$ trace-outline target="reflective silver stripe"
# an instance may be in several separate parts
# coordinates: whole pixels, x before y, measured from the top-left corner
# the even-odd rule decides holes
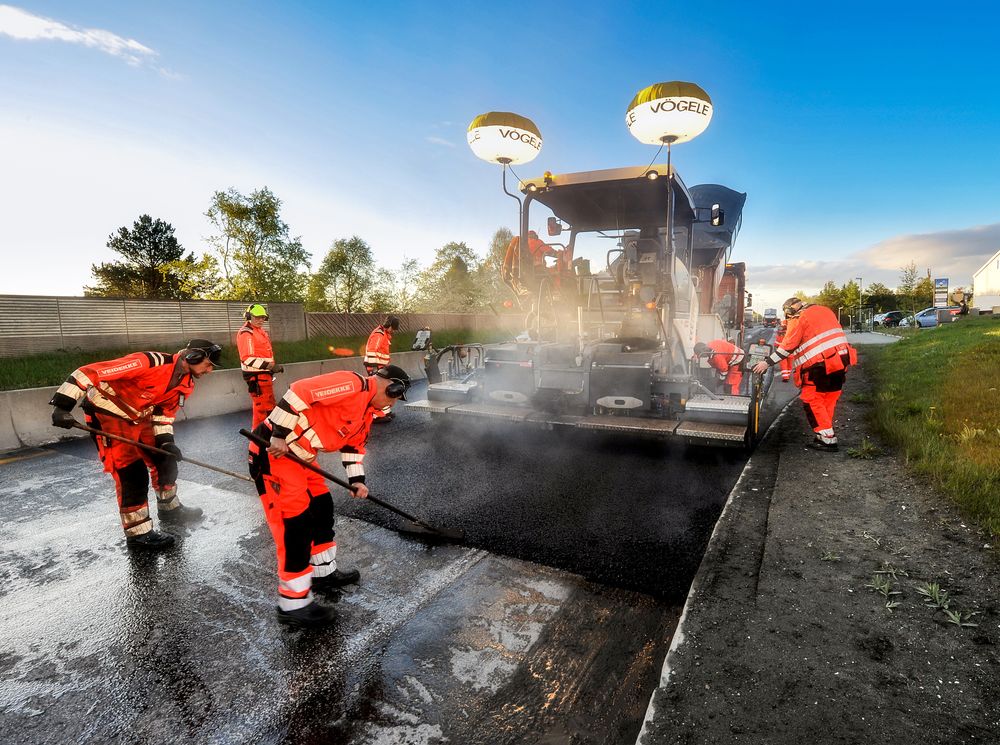
[[[318,434],[313,429],[308,428],[299,436],[304,438],[317,450],[323,449],[323,444]]]
[[[362,462],[364,458],[364,454],[343,452],[341,456],[342,463],[346,465],[353,463],[358,463]]]
[[[275,407],[267,417],[273,424],[286,429],[293,429],[298,421],[299,417],[286,411],[280,407]]]
[[[283,398],[296,412],[301,412],[308,408],[308,406],[293,390],[289,390],[284,394]]]
[[[153,366],[158,366],[164,364],[166,360],[164,355],[162,353],[154,352],[150,352],[148,353],[153,360]]]
[[[152,522],[149,515],[148,505],[141,508],[128,512],[121,512],[120,516],[123,528],[126,536],[131,537],[138,536],[152,531]]]
[[[361,477],[365,475],[364,468],[361,463],[355,464],[347,465],[345,469],[348,478]]]
[[[241,362],[241,370],[249,372],[257,372],[268,369],[274,362],[274,358],[249,357]]]
[[[310,590],[312,583],[312,571],[308,570],[295,578],[283,579],[279,578],[279,589],[297,595]]]
[[[302,598],[287,598],[279,594],[278,606],[284,611],[289,611],[299,609],[307,606],[313,602],[313,595],[311,590],[309,594]]]
[[[86,395],[88,399],[94,406],[119,417],[131,420],[137,418],[138,412],[133,411],[130,413],[123,410],[113,402],[102,394],[96,387],[88,388]]]
[[[315,459],[316,455],[299,445],[298,442],[293,441],[287,443],[290,450],[295,454],[304,460],[310,462]]]
[[[88,376],[79,370],[75,370],[70,376],[84,389],[92,387],[95,385]]]
[[[845,336],[843,339],[829,339],[820,345],[811,347],[808,352],[797,356],[792,364],[797,368],[807,363],[815,363],[824,358],[823,352],[848,344]]]
[[[157,492],[157,507],[160,512],[173,510],[179,508],[181,505],[177,496],[177,490],[176,486],[171,486]]]
[[[63,382],[57,390],[57,393],[68,397],[78,402],[85,395],[85,391],[77,385],[67,382]]]
[[[833,328],[819,334],[807,340],[805,340],[793,351],[796,355],[800,356],[804,354],[824,340],[833,336],[840,337],[843,344],[848,342],[841,328]]]
[[[153,425],[153,429],[152,429],[154,436],[162,435],[167,434],[173,434],[173,429],[172,424],[168,424],[164,425]]]
[[[336,544],[334,543],[331,547],[315,554],[310,557],[310,564],[313,568],[314,577],[326,577],[336,571]]]

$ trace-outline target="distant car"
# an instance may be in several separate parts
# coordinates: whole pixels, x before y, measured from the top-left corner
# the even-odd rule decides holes
[[[878,326],[889,327],[898,326],[906,314],[903,311],[895,310],[875,315],[873,319],[874,325]]]
[[[947,310],[953,315],[958,315],[961,309],[960,306],[952,306],[945,308],[938,308],[932,307],[924,309],[912,316],[903,317],[897,324],[902,327],[919,327],[923,328],[934,327],[938,324],[937,317],[938,310]]]

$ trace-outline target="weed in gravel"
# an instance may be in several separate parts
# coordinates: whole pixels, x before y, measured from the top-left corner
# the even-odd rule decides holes
[[[890,612],[901,604],[895,597],[903,595],[900,591],[894,590],[892,582],[877,572],[873,574],[871,581],[864,586],[885,597],[885,607]]]
[[[948,591],[941,588],[938,582],[931,582],[918,586],[916,589],[917,593],[923,596],[925,604],[941,610],[947,611],[950,604],[950,599]]]
[[[821,561],[839,562],[842,558],[831,551],[826,551],[820,558]]]
[[[869,460],[874,458],[879,454],[879,450],[871,441],[868,437],[864,437],[858,447],[847,448],[847,454],[853,458]]]
[[[896,567],[888,562],[882,562],[881,569],[876,571],[875,574],[880,575],[886,575],[890,577],[894,580],[898,579],[899,576],[908,577],[908,573],[904,570]]]
[[[850,402],[858,404],[867,404],[871,403],[872,399],[871,395],[867,392],[859,392],[851,395],[850,398]]]
[[[976,612],[967,612],[945,609],[944,611],[947,618],[947,622],[962,627],[976,628],[979,625],[968,620],[979,614]]]

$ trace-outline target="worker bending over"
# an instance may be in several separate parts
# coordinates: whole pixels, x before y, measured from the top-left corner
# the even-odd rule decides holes
[[[716,339],[707,343],[699,342],[695,344],[694,351],[700,357],[706,357],[710,367],[717,371],[720,383],[727,389],[730,395],[739,395],[742,378],[742,365],[745,355],[741,348],[725,339]]]
[[[154,530],[148,507],[148,487],[151,479],[157,498],[157,512],[161,522],[185,523],[200,517],[203,509],[181,505],[177,495],[177,460],[182,455],[174,440],[173,424],[178,409],[194,389],[194,381],[211,372],[220,360],[222,348],[208,340],[193,339],[178,353],[138,352],[113,360],[87,364],[75,370],[59,388],[49,403],[53,406],[52,423],[57,427],[72,428],[76,421],[71,411],[80,400],[89,427],[167,451],[173,455],[153,453],[138,446],[99,435],[92,435],[105,470],[114,477],[121,521],[128,548],[156,550],[165,549],[174,543],[173,536]]]
[[[254,478],[276,546],[278,565],[278,619],[284,623],[310,626],[328,624],[333,618],[331,609],[316,602],[311,589],[335,588],[358,582],[360,575],[357,569],[341,570],[337,567],[333,501],[326,480],[285,455],[291,454],[306,462],[314,462],[319,452],[340,452],[354,498],[368,497],[363,460],[371,424],[404,397],[411,380],[399,366],[387,365],[367,378],[351,371],[338,371],[295,381],[255,434],[271,443],[267,449],[250,446],[250,474]]]

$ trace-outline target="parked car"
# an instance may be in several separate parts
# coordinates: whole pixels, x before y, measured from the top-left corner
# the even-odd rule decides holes
[[[884,313],[876,314],[873,318],[873,325],[878,326],[889,327],[898,326],[906,314],[903,311],[895,310]]]
[[[953,315],[958,315],[961,309],[960,306],[950,306],[946,308],[938,308],[932,307],[924,309],[912,316],[905,317],[899,321],[898,325],[902,327],[923,327],[921,328],[934,327],[937,325],[937,314],[939,310],[947,310]]]

